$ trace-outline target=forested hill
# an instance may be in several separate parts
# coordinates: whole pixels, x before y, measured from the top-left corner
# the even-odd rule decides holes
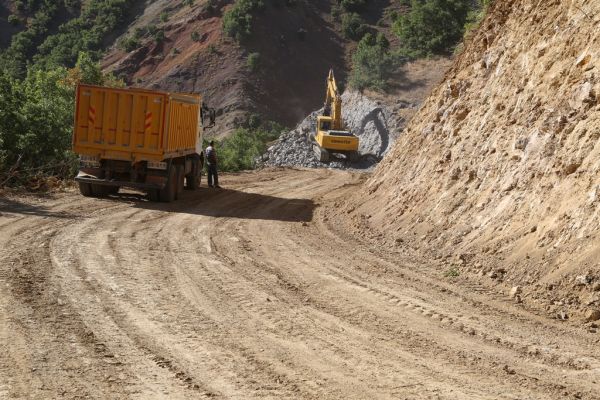
[[[325,77],[330,68],[334,68],[341,87],[370,91],[383,99],[405,101],[405,93],[418,93],[408,101],[419,103],[437,80],[418,79],[410,81],[405,66],[415,59],[426,58],[424,72],[438,68],[436,57],[451,57],[470,25],[476,25],[486,7],[486,0],[372,0],[89,0],[0,0],[0,81],[4,89],[0,96],[0,175],[12,168],[58,166],[47,171],[63,174],[64,164],[73,163],[69,148],[72,120],[73,86],[81,80],[91,83],[132,86],[162,90],[201,93],[210,106],[218,110],[217,126],[207,133],[220,139],[236,134],[253,136],[252,145],[241,145],[242,159],[250,160],[281,132],[281,125],[291,127],[322,105]],[[234,168],[252,168],[251,162]],[[246,147],[253,149],[251,154],[244,153]]]

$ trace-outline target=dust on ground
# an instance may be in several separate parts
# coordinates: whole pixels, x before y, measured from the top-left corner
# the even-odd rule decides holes
[[[364,182],[366,175],[345,171],[325,170],[273,169],[223,176],[223,190],[186,191],[180,201],[170,204],[150,203],[141,195],[131,191],[105,199],[84,198],[71,191],[45,196],[3,196],[0,201],[0,398],[88,398],[367,399],[501,399],[598,398],[600,361],[599,334],[583,330],[580,326],[546,318],[539,310],[516,303],[496,287],[463,275],[444,274],[435,261],[400,243],[396,248],[373,247],[376,231],[364,237],[350,236],[346,227],[352,218],[338,213],[343,202]]]

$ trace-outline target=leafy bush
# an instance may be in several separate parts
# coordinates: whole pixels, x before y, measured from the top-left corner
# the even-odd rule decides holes
[[[169,14],[166,12],[162,12],[160,15],[160,21],[164,23],[166,23],[169,19]]]
[[[342,9],[340,5],[336,4],[333,4],[331,8],[331,14],[334,20],[339,21],[342,15]]]
[[[166,39],[166,37],[164,31],[161,29],[159,29],[154,32],[152,36],[156,43],[160,43]]]
[[[53,69],[60,66],[71,67],[76,63],[79,52],[85,51],[91,54],[95,59],[99,59],[102,51],[109,43],[109,39],[131,15],[129,11],[137,0],[93,0],[84,2],[72,0],[56,1],[45,0],[41,1],[30,0],[26,2],[16,2],[15,5],[19,13],[30,16],[25,29],[13,36],[9,47],[0,53],[0,69],[6,71],[13,77],[23,80],[27,72],[26,66],[32,62],[46,69]],[[67,23],[62,23],[62,14],[72,17]]]
[[[468,14],[472,6],[472,0],[412,0],[411,10],[408,14],[400,16],[394,24],[394,30],[401,40],[406,54],[417,57],[448,53],[462,37]]]
[[[476,7],[469,11],[467,16],[467,20],[464,27],[464,34],[465,38],[469,36],[472,31],[476,30],[487,13],[488,9],[491,4],[493,0],[476,0]]]
[[[389,50],[389,42],[381,32],[376,38],[368,32],[359,43],[355,52],[352,58],[352,68],[349,80],[350,86],[356,89],[361,90],[368,88],[381,91],[385,91],[387,84],[387,80],[391,73],[397,66],[398,62],[396,58]]]
[[[11,15],[8,17],[8,21],[11,25],[16,26],[22,24],[22,20],[17,16],[15,15]]]
[[[255,52],[250,54],[249,55],[247,59],[247,67],[251,70],[249,71],[255,72],[257,71],[260,63],[260,53]]]
[[[342,31],[345,38],[355,40],[359,40],[363,37],[366,32],[366,26],[363,22],[362,18],[358,14],[354,13],[348,13],[342,15]]]
[[[207,48],[207,50],[209,53],[210,54],[217,54],[219,53],[217,48],[214,44],[210,44]]]
[[[285,128],[277,124],[271,123],[263,127],[253,128],[249,127],[243,128],[239,128],[229,137],[224,139],[218,144],[217,149],[219,156],[219,166],[220,170],[234,172],[252,169],[255,167],[257,158],[264,154],[267,148],[268,143],[278,138]]]
[[[81,82],[93,84],[123,85],[111,75],[102,74],[98,63],[94,62],[88,54],[81,53],[75,68],[69,70],[61,66],[50,71],[31,66],[23,80],[15,79],[4,71],[0,71],[0,168],[1,182],[6,181],[6,172],[17,165],[15,172],[8,183],[14,183],[27,178],[30,174],[42,172],[67,177],[73,170],[75,157],[70,151],[74,112],[74,93],[77,83]]]
[[[198,31],[194,31],[191,33],[191,37],[192,41],[197,42],[199,42],[201,38],[201,37]]]
[[[444,272],[444,276],[448,278],[455,278],[459,276],[460,276],[460,272],[455,268],[450,268]]]
[[[135,37],[131,36],[133,37],[128,37],[123,39],[119,41],[118,46],[121,49],[127,52],[131,52],[139,48],[141,44],[139,39]]]
[[[227,35],[240,41],[250,36],[252,32],[252,14],[256,11],[264,9],[265,5],[263,0],[237,0],[233,7],[226,12],[223,17],[223,29]]]

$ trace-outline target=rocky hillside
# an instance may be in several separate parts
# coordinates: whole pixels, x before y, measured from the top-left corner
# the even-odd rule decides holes
[[[190,91],[202,93],[209,104],[219,110],[219,124],[212,134],[222,135],[245,122],[250,114],[260,114],[263,120],[272,120],[291,127],[322,104],[325,77],[332,66],[341,82],[345,81],[357,38],[349,39],[342,29],[342,17],[347,14],[336,0],[269,0],[265,1],[207,0],[115,0],[97,1],[63,0],[57,2],[0,0],[0,55],[4,54],[3,67],[22,79],[26,72],[26,65],[36,62],[44,68],[58,66],[73,67],[80,51],[91,52],[94,58],[103,55],[102,66],[106,71],[113,72],[131,86],[172,91]],[[375,0],[360,7],[361,31],[383,32],[394,42],[394,36],[391,32],[392,15],[404,7],[386,0]],[[248,24],[243,37],[225,34],[223,27],[225,14],[243,3],[247,8],[237,18],[237,23]]]
[[[219,123],[211,134],[224,134],[245,121],[249,113],[257,113],[267,120],[273,120],[288,126],[293,126],[322,104],[324,93],[324,80],[329,69],[333,67],[343,81],[349,68],[349,53],[355,45],[341,34],[340,24],[332,15],[332,6],[337,2],[330,0],[306,1],[268,1],[264,10],[253,14],[252,33],[242,44],[224,34],[222,20],[224,13],[234,5],[232,0],[197,0],[191,5],[184,1],[159,0],[148,5],[144,11],[110,49],[103,61],[104,68],[124,77],[132,85],[178,91],[190,91],[203,93],[208,103],[219,110]],[[366,17],[371,16],[373,28],[386,30],[384,11],[398,6],[386,1],[375,1],[368,7]],[[151,36],[142,37],[135,49],[125,49],[118,44],[134,36],[136,31],[143,31],[152,25],[164,33],[164,40],[158,42]],[[254,66],[249,60],[253,53],[257,60]],[[378,20],[382,26],[375,26]]]
[[[354,217],[354,229],[361,232],[374,231],[373,240],[389,246],[433,254],[440,264],[440,273],[446,272],[450,276],[461,275],[496,287],[517,301],[546,311],[550,317],[575,319],[600,317],[600,107],[600,92],[600,0],[585,0],[541,2],[526,0],[495,1],[481,28],[471,39],[442,84],[434,91],[385,160],[346,208]]]

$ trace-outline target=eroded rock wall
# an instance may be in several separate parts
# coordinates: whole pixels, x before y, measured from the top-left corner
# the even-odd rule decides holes
[[[368,182],[347,207],[354,217],[357,229],[381,232],[387,244],[406,243],[456,264],[466,271],[499,279],[507,285],[514,283],[530,285],[532,301],[547,300],[551,309],[571,301],[582,308],[587,289],[562,293],[563,299],[544,288],[559,286],[570,289],[576,276],[589,275],[590,286],[600,279],[600,49],[600,0],[539,1],[511,0],[495,2],[481,28],[469,42],[442,84],[435,90]],[[600,298],[593,298],[590,304],[600,305]]]

